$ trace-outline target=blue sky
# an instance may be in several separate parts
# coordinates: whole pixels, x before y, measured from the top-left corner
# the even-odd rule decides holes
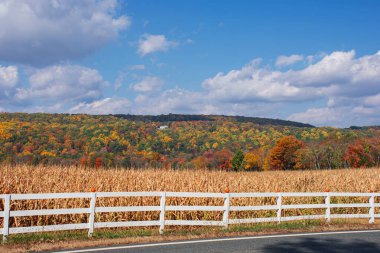
[[[300,121],[322,126],[380,125],[380,15],[380,1],[370,1],[240,1],[224,0],[160,1],[128,0],[124,1],[104,0],[63,1],[55,0],[18,1],[0,0],[0,111],[89,113],[94,114],[122,113],[143,114],[182,113],[239,115],[278,118]]]

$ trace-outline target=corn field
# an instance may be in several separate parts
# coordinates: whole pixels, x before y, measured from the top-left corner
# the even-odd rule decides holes
[[[108,169],[90,169],[71,167],[52,167],[10,166],[6,165],[1,167],[0,172],[1,177],[0,192],[21,193],[87,192],[94,190],[99,192],[136,191],[166,191],[189,192],[224,192],[227,186],[231,192],[321,192],[325,191],[338,192],[359,192],[380,191],[380,169],[375,168],[367,169],[353,169],[310,171],[285,171],[251,172],[200,171],[186,170],[181,171],[149,169],[143,170]],[[12,201],[11,210],[74,208],[89,207],[90,199],[61,199],[59,200],[42,200]],[[88,214],[78,215],[59,215],[24,217],[11,218],[11,226],[25,226],[48,225],[87,222]],[[96,206],[128,206],[159,205],[159,197],[130,197],[128,198],[102,198],[97,200]],[[101,213],[96,215],[96,221],[122,221],[145,220],[157,220],[160,212],[127,212],[125,213]],[[222,220],[222,212],[188,211],[166,212],[166,219],[175,220],[183,219],[194,220]],[[205,198],[167,198],[167,205],[223,205],[223,199]],[[240,198],[231,200],[231,205],[276,205],[276,198]],[[240,211],[231,213],[229,218],[244,218],[267,217],[275,216],[275,211]],[[303,203],[320,204],[324,203],[324,197],[289,197],[283,199],[283,204],[294,204]],[[284,210],[284,216],[293,215],[324,214],[324,209],[297,210]],[[355,197],[336,197],[330,200],[334,203],[348,203],[349,201],[368,202],[368,198]],[[368,208],[335,208],[331,213],[368,213]],[[0,202],[0,210],[3,210],[3,203]],[[379,202],[380,198],[374,201]]]

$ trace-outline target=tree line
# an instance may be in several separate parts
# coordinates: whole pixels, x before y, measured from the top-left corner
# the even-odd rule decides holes
[[[9,164],[58,165],[69,166],[138,168],[210,169],[260,171],[265,170],[326,169],[379,166],[380,150],[380,128],[374,127],[341,129],[328,127],[319,128],[313,127],[302,127],[253,123],[222,116],[212,116],[212,121],[203,115],[202,119],[166,121],[151,121],[133,120],[111,115],[51,114],[0,113],[0,162]]]

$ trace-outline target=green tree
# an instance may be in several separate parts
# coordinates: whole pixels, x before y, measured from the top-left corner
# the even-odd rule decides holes
[[[232,167],[234,171],[237,171],[241,169],[242,167],[243,162],[244,158],[244,154],[243,154],[242,150],[238,150],[235,154],[233,158],[232,159]]]

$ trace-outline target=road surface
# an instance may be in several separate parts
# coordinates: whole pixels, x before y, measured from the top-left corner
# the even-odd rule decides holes
[[[185,241],[181,241],[161,243],[151,243],[136,245],[119,245],[107,247],[102,247],[72,250],[68,251],[58,251],[61,253],[81,253],[85,252],[108,253],[170,253],[178,252],[185,253],[199,252],[216,253],[253,253],[257,252],[270,253],[314,253],[318,252],[329,253],[357,252],[359,253],[380,252],[380,230],[369,230],[365,231],[346,231],[315,233],[293,234],[258,236],[225,238]]]

